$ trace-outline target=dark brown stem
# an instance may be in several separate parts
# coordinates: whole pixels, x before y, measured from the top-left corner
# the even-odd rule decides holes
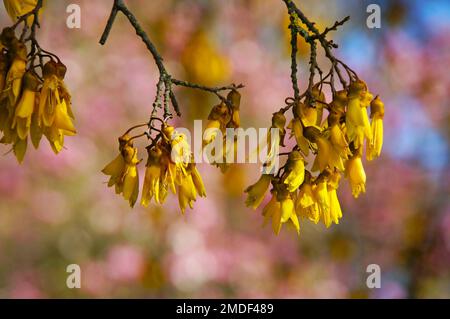
[[[223,97],[218,92],[228,90],[242,88],[244,85],[233,85],[221,87],[209,87],[185,81],[174,79],[165,68],[162,57],[148,36],[139,23],[137,19],[122,0],[114,0],[113,6],[110,15],[100,40],[100,44],[104,45],[107,41],[118,12],[123,13],[127,18],[135,30],[136,33],[142,40],[151,54],[159,70],[160,76],[157,86],[157,91],[151,117],[155,117],[157,113],[157,109],[164,107],[164,119],[168,119],[172,117],[169,107],[169,102],[172,104],[173,108],[178,116],[181,116],[178,102],[172,89],[172,85],[181,86],[201,90],[212,93],[223,99]]]

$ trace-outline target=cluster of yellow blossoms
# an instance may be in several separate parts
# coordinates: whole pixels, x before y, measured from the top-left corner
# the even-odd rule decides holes
[[[141,205],[147,207],[152,199],[159,204],[164,203],[170,190],[174,194],[178,194],[179,206],[184,214],[188,205],[191,209],[198,195],[202,197],[206,196],[205,188],[201,177],[197,169],[185,135],[177,132],[172,126],[164,123],[159,134],[147,148],[148,157],[146,165],[146,169],[141,198]],[[133,146],[133,139],[137,137],[130,137],[127,133],[119,138],[119,155],[101,171],[111,177],[107,186],[115,186],[116,194],[122,194],[125,199],[129,201],[131,208],[135,205],[139,192],[139,178],[137,166],[140,162],[137,148]]]
[[[272,198],[263,209],[263,215],[266,223],[271,220],[273,230],[277,235],[284,223],[292,224],[296,230],[300,231],[299,219],[308,219],[316,224],[322,221],[326,227],[339,223],[342,213],[337,194],[342,172],[348,180],[355,198],[365,192],[366,176],[362,163],[363,147],[366,140],[366,158],[370,161],[380,155],[383,141],[383,127],[384,105],[378,96],[374,98],[363,81],[357,80],[351,83],[348,89],[336,92],[331,102],[327,104],[318,84],[313,87],[311,96],[293,104],[293,118],[287,126],[291,131],[291,137],[295,137],[296,145],[288,155],[286,163],[275,175],[263,174],[257,182],[246,189],[247,196],[246,205],[255,209],[261,204],[268,189],[272,185],[271,194]],[[283,110],[274,113],[272,121],[274,127],[279,128],[283,137],[286,120]],[[309,169],[306,161],[311,152],[315,157]],[[322,122],[324,109],[328,110],[328,117]],[[370,121],[367,110],[370,106]],[[284,143],[282,137],[280,144]]]
[[[71,96],[64,82],[64,78],[67,70],[57,57],[52,54],[41,49],[34,38],[25,40],[16,38],[15,26],[3,28],[0,37],[0,130],[1,136],[0,143],[10,145],[17,159],[21,163],[24,158],[27,149],[29,136],[34,147],[38,149],[42,136],[46,137],[55,153],[59,153],[64,146],[64,136],[77,134],[73,122],[74,117],[71,106]],[[20,16],[27,17],[23,22],[31,25],[33,20],[27,19],[34,15],[24,16],[36,7],[36,1],[5,1],[5,6],[12,19],[17,20]],[[27,41],[31,47],[30,53],[27,47]],[[30,28],[25,24],[24,31]],[[43,64],[44,59],[48,59],[47,63]],[[33,33],[30,37],[34,37]]]
[[[233,89],[228,93],[226,100],[223,100],[212,108],[208,117],[208,120],[203,137],[203,146],[205,147],[213,143],[220,132],[223,140],[221,145],[223,146],[221,154],[214,154],[214,157],[220,159],[219,161],[210,160],[211,163],[220,168],[223,173],[229,166],[228,163],[232,162],[236,153],[236,136],[232,143],[227,141],[227,136],[226,132],[227,128],[240,128],[240,107],[241,95],[237,90]],[[215,148],[213,152],[217,151]]]
[[[156,204],[163,204],[170,192],[178,195],[178,203],[183,214],[188,206],[192,209],[197,196],[205,197],[206,193],[202,178],[196,167],[190,146],[185,135],[176,131],[173,126],[155,116],[146,124],[134,126],[119,138],[119,155],[101,171],[110,177],[108,184],[109,188],[114,185],[117,194],[122,194],[125,199],[129,201],[130,206],[134,207],[139,194],[139,176],[137,166],[141,161],[138,157],[138,150],[133,144],[134,139],[145,136],[153,141],[147,148],[148,155],[146,169],[141,198],[141,205],[147,207],[153,198]],[[236,128],[240,126],[239,112],[241,96],[237,89],[231,89],[226,98],[222,98],[222,102],[213,107],[208,118],[208,122],[203,137],[203,147],[207,147],[220,135],[225,141],[222,154],[218,154],[224,161],[212,162],[223,170],[226,169],[231,160],[227,160],[230,152],[235,149],[236,140],[231,146],[225,142],[227,128]],[[134,129],[147,125],[150,131],[134,136],[128,134]],[[160,129],[156,129],[153,125],[154,120],[159,120],[162,124]],[[155,137],[150,137],[153,131],[159,132]]]
[[[27,69],[27,50],[25,44],[17,39],[11,29],[5,28],[2,33],[0,40],[4,47],[0,57],[0,131],[3,135],[0,142],[4,144],[10,144],[19,162],[23,162],[28,142],[29,135],[33,145],[37,149],[43,135],[47,138],[54,152],[58,153],[63,147],[65,135],[74,135],[76,131],[73,124],[73,113],[71,107],[71,98],[68,90],[64,82],[66,68],[60,61],[56,62],[52,59],[43,65],[42,78],[32,69]]]

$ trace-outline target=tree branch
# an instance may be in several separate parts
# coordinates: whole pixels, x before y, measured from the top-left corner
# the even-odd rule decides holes
[[[331,40],[327,40],[326,36],[330,31],[334,31],[350,19],[349,15],[341,20],[334,23],[331,27],[327,27],[322,33],[315,27],[315,23],[309,20],[305,15],[295,4],[293,0],[282,0],[286,5],[291,21],[291,32],[294,31],[305,39],[306,42],[310,44],[311,49],[310,62],[310,73],[308,89],[305,93],[311,96],[312,82],[314,79],[315,69],[321,74],[323,73],[317,64],[316,57],[316,50],[317,46],[315,42],[317,40],[324,51],[326,57],[331,61],[331,68],[329,74],[331,78],[330,84],[333,94],[336,90],[334,86],[334,74],[336,73],[343,88],[347,88],[347,82],[341,72],[340,66],[342,66],[347,73],[350,81],[358,78],[355,72],[352,70],[345,64],[334,56],[332,49],[339,47]],[[308,31],[305,30],[295,22],[297,18],[307,27]],[[296,61],[292,57],[291,69],[296,69]],[[292,50],[296,50],[296,42],[294,45],[292,40],[291,42]],[[294,86],[294,95],[298,94]]]
[[[142,40],[151,54],[159,70],[160,76],[157,86],[157,92],[154,104],[153,105],[152,118],[156,115],[157,111],[164,103],[164,120],[172,117],[169,107],[169,103],[170,101],[177,115],[182,116],[174,93],[172,90],[172,85],[181,86],[201,90],[212,93],[216,95],[223,100],[226,99],[218,93],[225,90],[238,89],[244,87],[242,84],[219,87],[210,87],[175,79],[171,77],[164,65],[162,57],[146,33],[143,29],[134,15],[127,7],[123,0],[115,0],[109,17],[103,33],[100,40],[100,44],[104,45],[108,38],[118,12],[123,13],[127,18],[135,30],[137,34]]]

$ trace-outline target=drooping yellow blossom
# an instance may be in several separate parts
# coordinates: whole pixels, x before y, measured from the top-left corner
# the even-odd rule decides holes
[[[204,145],[210,144],[210,143],[214,141],[220,130],[221,126],[220,121],[218,120],[209,120],[205,129],[205,134],[204,132],[203,139]]]
[[[278,235],[281,229],[281,206],[280,201],[279,203],[277,199],[277,195],[276,191],[273,190],[271,191],[272,195],[271,199],[268,203],[264,208],[262,214],[264,217],[264,225],[266,225],[271,219],[272,221],[272,228],[275,234]]]
[[[141,204],[146,207],[147,207],[150,201],[154,196],[155,202],[160,203],[159,190],[160,192],[160,183],[165,181],[161,181],[162,173],[162,168],[161,163],[162,151],[158,146],[152,149],[148,148],[148,157],[141,198]]]
[[[188,165],[191,161],[191,155],[192,155],[189,143],[188,143],[186,135],[180,133],[175,131],[174,127],[167,125],[163,130],[164,134],[170,139],[171,160],[175,165],[176,169],[180,171],[182,176],[186,175],[186,169]]]
[[[333,147],[339,156],[344,159],[347,159],[349,155],[351,155],[348,142],[347,142],[345,134],[342,129],[340,122],[341,114],[339,113],[331,112],[328,117],[328,128],[330,136],[330,141]]]
[[[317,126],[321,126],[323,114],[323,111],[326,104],[326,101],[324,92],[320,90],[320,84],[318,83],[313,86],[311,91],[312,97],[314,100],[314,107],[316,110],[316,120],[315,125]]]
[[[308,126],[316,126],[319,118],[317,108],[307,104],[300,102],[299,102],[294,105],[293,111],[295,117],[301,119],[305,127]]]
[[[371,142],[367,146],[367,152],[366,154],[367,160],[371,161],[372,160],[380,155],[383,143],[383,128],[384,108],[384,104],[378,96],[370,103],[371,109],[371,126],[372,138]]]
[[[40,124],[48,127],[52,125],[55,117],[55,113],[57,105],[61,103],[59,95],[58,85],[59,81],[57,75],[57,67],[56,62],[52,61],[48,61],[44,66],[43,73],[43,77],[44,81],[43,83],[39,105],[39,116]]]
[[[3,0],[5,8],[8,14],[13,21],[15,21],[20,17],[28,13],[34,9],[36,7],[38,0]],[[35,17],[31,16],[27,18],[27,24],[30,25],[32,24],[34,18]]]
[[[342,90],[336,92],[331,103],[329,105],[331,112],[337,113],[340,114],[344,114],[345,112],[346,107],[348,103],[348,95],[346,90]]]
[[[330,204],[327,185],[327,178],[320,178],[320,175],[313,188],[314,197],[318,205],[320,219],[321,219],[327,228],[331,226],[332,221],[330,211]]]
[[[299,186],[303,183],[304,179],[304,173],[305,169],[304,160],[302,156],[299,151],[292,151],[289,155],[288,160],[286,164],[286,169],[285,171],[287,175],[284,179],[284,184],[286,184],[288,192],[293,192],[297,190]]]
[[[355,148],[358,149],[363,146],[364,138],[365,136],[370,141],[371,137],[370,130],[370,126],[366,107],[368,106],[367,99],[371,95],[367,91],[367,87],[365,83],[359,80],[351,83],[348,96],[348,107],[346,115],[346,122],[347,134],[349,142],[354,142]]]
[[[248,187],[245,191],[248,195],[245,203],[247,207],[251,207],[255,209],[260,205],[264,198],[265,194],[269,187],[272,179],[272,176],[268,174],[262,174],[259,180],[254,184]]]
[[[71,99],[68,90],[63,81],[67,69],[60,61],[54,62],[54,55],[50,53],[42,54],[36,51],[36,44],[32,44],[35,55],[28,55],[25,43],[17,39],[15,33],[15,27],[8,27],[3,29],[0,35],[0,41],[4,47],[0,60],[1,87],[0,94],[0,130],[3,134],[0,143],[10,144],[19,162],[22,162],[27,148],[29,134],[34,147],[38,149],[42,136],[46,136],[54,152],[58,153],[63,148],[64,136],[77,134],[72,121],[74,117],[71,107]],[[39,75],[36,63],[34,59],[38,59],[42,70],[43,82]],[[16,1],[17,5],[21,8],[23,4],[28,5],[31,1]],[[51,59],[42,66],[44,59]],[[26,72],[27,63],[30,69]],[[5,64],[7,71],[5,76]]]
[[[275,187],[271,190],[272,197],[268,204],[264,207],[263,211],[264,221],[264,226],[270,220],[272,220],[272,228],[275,234],[278,235],[280,231],[283,224],[290,222],[294,227],[299,234],[300,228],[298,217],[295,208],[295,204],[291,194],[287,190],[284,184],[278,184],[273,186]]]
[[[145,177],[142,192],[141,203],[144,207],[148,205],[153,197],[157,204],[163,204],[166,199],[170,189],[172,193],[177,194],[180,208],[183,214],[188,206],[192,208],[197,196],[206,197],[206,192],[202,178],[197,169],[195,164],[191,162],[192,158],[189,145],[184,134],[179,133],[171,126],[165,123],[161,129],[162,138],[157,144],[153,143],[147,148],[148,154]]]
[[[11,45],[11,52],[13,56],[12,62],[6,77],[4,88],[1,94],[0,100],[7,98],[9,104],[8,108],[11,112],[16,105],[17,101],[20,96],[22,85],[22,81],[26,70],[27,52],[26,46],[21,42],[13,38]]]
[[[239,115],[240,107],[241,96],[240,94],[237,90],[233,89],[232,89],[227,96],[227,100],[229,103],[231,107],[231,112],[232,112],[231,116],[230,127],[236,128],[240,127],[240,113]]]
[[[329,197],[330,213],[330,217],[331,221],[337,224],[339,223],[339,219],[342,218],[342,212],[337,194],[337,189],[339,185],[339,182],[341,178],[341,174],[337,172],[333,172],[329,177],[328,180],[327,189]]]
[[[261,139],[257,149],[253,152],[256,153],[261,152],[265,148],[267,148],[267,155],[266,159],[264,163],[264,173],[273,173],[274,166],[277,164],[275,158],[278,154],[279,146],[284,146],[284,140],[286,133],[286,118],[283,111],[281,110],[272,114],[271,125],[265,138]]]
[[[36,76],[30,72],[27,72],[24,77],[23,86],[23,91],[20,99],[17,104],[15,111],[15,116],[12,124],[12,128],[16,128],[17,134],[20,139],[26,139],[28,135],[31,125],[32,115],[35,109],[38,88],[40,84],[40,80]]]
[[[317,155],[315,159],[313,164],[312,171],[318,171],[323,172],[328,166],[331,170],[335,168],[343,172],[344,168],[342,159],[338,153],[327,138],[315,127],[306,127],[304,131],[305,137],[317,145]]]
[[[294,201],[292,199],[290,194],[288,194],[278,199],[280,202],[281,218],[280,223],[283,224],[289,221],[291,221],[295,228],[298,234],[300,233],[300,227],[298,218],[295,209]]]
[[[286,118],[283,111],[280,111],[273,113],[272,120],[272,124],[271,128],[275,128],[279,130],[280,141],[279,145],[284,147],[284,138],[286,134],[285,126],[286,124]],[[269,130],[267,142],[269,146],[269,150],[270,149],[271,137],[271,130]]]
[[[196,199],[197,194],[195,186],[193,182],[192,177],[191,175],[187,175],[187,176],[183,178],[180,185],[179,186],[178,197],[180,209],[181,209],[182,213],[185,213],[185,211],[188,204],[191,209],[193,208],[193,204]]]
[[[225,133],[226,126],[231,121],[232,117],[226,103],[222,102],[220,104],[216,105],[212,108],[208,117],[208,122],[204,132],[203,139],[204,145],[211,143],[216,137],[219,132]]]
[[[131,207],[133,207],[137,199],[139,191],[139,179],[137,165],[140,161],[137,156],[138,156],[137,148],[134,147],[131,141],[130,141],[122,147],[120,147],[120,154],[102,170],[103,174],[110,176],[108,187],[115,186],[116,194],[123,194],[124,199],[128,200]]]
[[[319,212],[319,208],[317,203],[313,192],[313,188],[311,182],[311,175],[307,170],[305,173],[305,178],[304,183],[300,186],[298,195],[296,201],[296,208],[297,214],[312,221],[317,224],[319,222],[320,218]]]
[[[195,166],[195,164],[191,163],[188,168],[188,174],[184,177],[183,177],[179,186],[178,192],[178,196],[180,208],[183,214],[185,210],[188,205],[192,210],[193,204],[196,200],[197,194],[202,197],[206,197],[206,194],[202,179]]]
[[[362,162],[361,155],[358,151],[355,155],[346,162],[345,175],[349,180],[353,195],[356,199],[360,195],[361,191],[363,194],[365,191],[366,176]]]
[[[194,185],[198,194],[202,197],[206,197],[206,190],[204,185],[203,180],[195,164],[194,163],[190,163],[188,167],[188,171],[191,175],[193,180]]]
[[[304,137],[303,132],[303,126],[300,119],[294,117],[289,124],[287,128],[289,128],[291,131],[290,137],[294,136],[296,140],[297,144],[302,152],[305,156],[308,156],[309,152],[309,144],[308,140]]]
[[[58,154],[64,146],[64,136],[71,136],[76,134],[76,130],[73,123],[73,113],[71,109],[71,104],[70,96],[64,84],[65,67],[61,62],[49,61],[44,65],[43,76],[44,81],[42,85],[39,103],[38,116],[37,120],[38,124],[42,129],[43,133],[47,138],[54,152]]]

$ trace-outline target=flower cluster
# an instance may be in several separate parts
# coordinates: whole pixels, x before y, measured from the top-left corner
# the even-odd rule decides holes
[[[1,136],[0,143],[11,145],[17,159],[21,164],[26,153],[29,136],[33,145],[37,149],[43,136],[45,136],[56,154],[60,152],[64,145],[64,136],[77,134],[73,123],[74,117],[71,104],[71,97],[64,80],[67,69],[60,59],[53,54],[42,49],[34,38],[37,16],[41,8],[26,2],[12,1],[4,1],[9,14],[17,21],[12,27],[7,27],[2,30],[0,37],[0,130]],[[24,28],[20,38],[16,37],[16,27],[22,23]],[[32,30],[30,36],[26,39],[25,34],[28,29]],[[31,10],[27,14],[25,10]]]
[[[263,174],[257,182],[246,189],[247,196],[246,205],[255,209],[261,204],[268,189],[272,185],[270,200],[263,210],[263,215],[266,222],[271,220],[274,232],[278,234],[283,223],[291,223],[299,233],[300,227],[299,219],[308,219],[316,224],[321,221],[328,227],[333,223],[338,224],[342,214],[337,192],[342,173],[348,179],[355,198],[365,192],[366,176],[362,162],[363,148],[366,143],[366,157],[369,161],[380,155],[383,141],[383,127],[384,105],[378,96],[374,98],[363,81],[357,80],[351,83],[348,88],[335,93],[331,102],[327,103],[319,85],[314,85],[310,96],[306,96],[304,100],[291,104],[293,117],[287,127],[290,131],[290,136],[295,138],[296,144],[292,151],[286,153],[288,157],[286,163],[275,175]],[[284,113],[288,108],[275,112],[271,122],[284,133],[286,120]],[[307,158],[314,157],[310,167],[307,166]],[[322,122],[324,111],[329,112]],[[367,110],[370,106],[370,122]]]
[[[219,154],[214,154],[214,158],[209,161],[219,167],[223,173],[229,167],[228,163],[233,162],[233,159],[236,153],[236,141],[234,138],[230,143],[227,139],[226,129],[231,128],[240,128],[240,112],[239,114],[240,107],[241,95],[236,89],[232,89],[228,94],[226,99],[223,100],[212,108],[208,117],[208,121],[203,136],[203,143],[204,147],[213,143],[220,132],[222,139],[220,145],[222,145],[222,152]],[[214,161],[214,159],[219,159],[218,161]],[[213,151],[217,151],[216,147]]]
[[[163,121],[160,131],[153,127],[158,133],[147,148],[148,155],[140,205],[147,207],[153,198],[157,204],[163,204],[170,192],[177,194],[180,208],[183,214],[188,206],[192,209],[198,195],[202,197],[207,196],[201,176],[192,160],[192,154],[185,135],[177,132],[173,127]],[[108,186],[115,186],[116,194],[122,194],[125,199],[129,201],[131,208],[135,205],[139,192],[139,176],[137,166],[141,161],[138,157],[138,150],[133,145],[133,140],[138,137],[145,136],[150,136],[147,132],[130,138],[129,134],[134,127],[119,138],[119,155],[101,171],[110,177]]]

